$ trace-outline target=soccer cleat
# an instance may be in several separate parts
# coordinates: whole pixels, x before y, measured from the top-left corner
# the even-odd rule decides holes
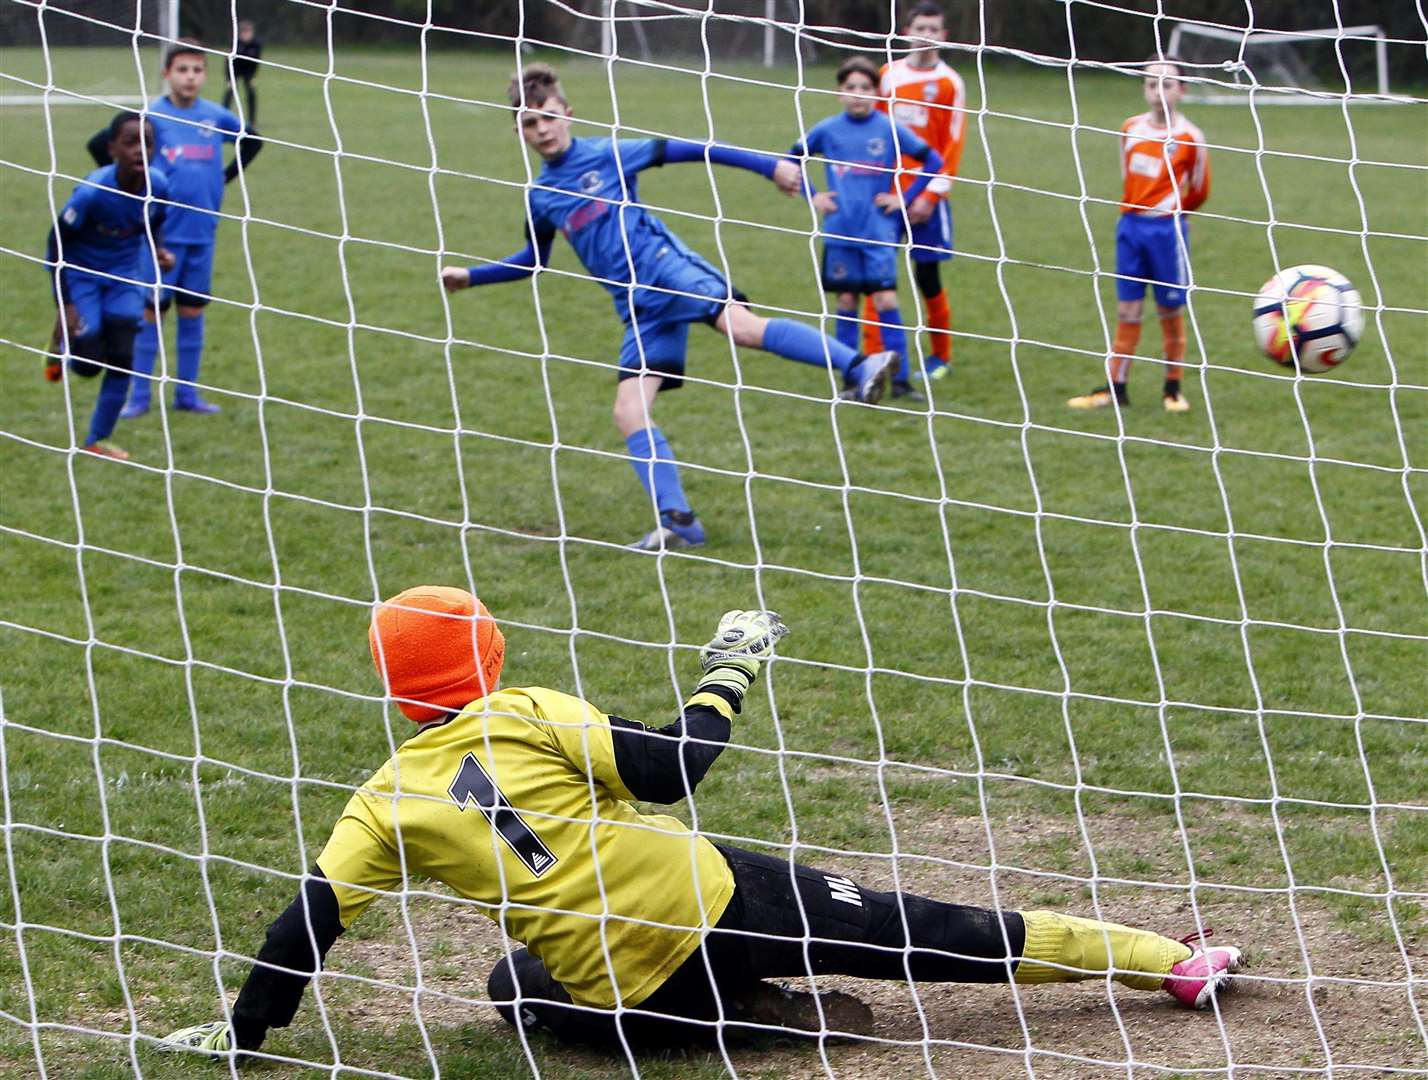
[[[806,1033],[833,1032],[854,1035],[872,1035],[874,1030],[874,1014],[869,1006],[856,997],[835,990],[818,994],[790,990],[772,983],[758,982],[732,999],[730,1019]]]
[[[47,382],[60,382],[63,377],[63,362],[61,357],[49,353],[44,359],[44,377]]]
[[[910,402],[922,402],[926,400],[925,396],[913,387],[910,382],[901,380],[893,380],[890,384],[890,391],[889,395],[891,399],[903,399]]]
[[[1203,940],[1212,934],[1208,929],[1202,934],[1189,934],[1182,942],[1193,949],[1192,955],[1174,966],[1162,986],[1173,998],[1188,1008],[1203,1009],[1215,994],[1230,983],[1232,974],[1242,967],[1242,954],[1238,948],[1231,946],[1206,946]]]
[[[691,514],[688,522],[681,523],[675,519],[671,512],[666,511],[661,514],[661,524],[637,541],[627,546],[632,550],[651,551],[670,550],[703,546],[706,541],[704,529],[696,517]]]
[[[221,412],[221,408],[217,405],[207,401],[199,396],[192,399],[182,401],[176,400],[173,407],[176,411],[193,413],[199,415],[213,415]]]
[[[924,370],[913,374],[913,380],[940,381],[950,376],[951,368],[950,363],[933,357],[924,363]]]
[[[131,455],[126,451],[112,444],[92,443],[82,447],[83,451],[100,457],[104,457],[119,461],[128,461]]]
[[[142,417],[150,411],[149,401],[130,400],[120,412],[120,420],[134,420]]]
[[[1116,398],[1109,387],[1101,387],[1086,394],[1075,396],[1067,400],[1067,406],[1074,409],[1083,410],[1094,410],[1108,407],[1117,403]],[[1129,404],[1125,400],[1120,404]]]
[[[1191,410],[1190,404],[1183,394],[1178,392],[1173,394],[1165,394],[1162,399],[1164,411],[1172,413],[1185,413]]]
[[[884,351],[866,357],[857,368],[853,386],[841,395],[843,399],[854,400],[869,404],[876,404],[881,401],[888,388],[891,378],[902,361],[898,353],[890,351]]]

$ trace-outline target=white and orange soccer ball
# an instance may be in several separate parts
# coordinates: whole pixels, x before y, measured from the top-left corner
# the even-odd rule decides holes
[[[1280,364],[1307,373],[1324,373],[1343,363],[1359,342],[1364,324],[1361,297],[1347,277],[1327,267],[1305,263],[1279,272],[1262,286],[1253,306],[1253,327],[1258,346],[1265,355]]]

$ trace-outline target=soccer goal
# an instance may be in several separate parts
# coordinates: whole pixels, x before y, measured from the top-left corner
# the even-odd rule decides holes
[[[944,9],[869,0],[184,0],[183,24],[209,58],[185,65],[194,102],[158,101],[156,47],[178,34],[173,4],[148,0],[0,0],[0,92],[0,195],[0,1075],[9,1078],[828,1078],[1064,1080],[1422,1077],[1428,1066],[1428,91],[1428,27],[1411,3],[1381,5],[1372,25],[1308,32],[1292,0],[1184,3],[967,0]],[[527,940],[576,995],[565,1029],[603,1032],[599,1052],[564,1041],[507,971]],[[372,628],[416,611],[463,631],[390,648]],[[1321,285],[1355,312],[1306,351],[1290,334],[1328,308]],[[106,385],[151,398],[93,438]],[[151,237],[174,256],[166,293],[145,264],[85,260],[146,252]],[[1233,982],[1182,967],[1214,946],[1239,950]],[[687,1022],[673,1048],[642,1043],[651,1010]],[[258,123],[247,134],[219,108],[228,77]],[[498,675],[505,708],[448,715]],[[242,1062],[227,1035],[259,1015],[266,1035]],[[264,140],[224,187],[231,137]],[[1144,78],[1146,57],[1175,53],[1184,80]],[[237,86],[240,22],[248,21],[251,92]],[[212,231],[170,232],[202,196]],[[140,155],[145,127],[115,113],[145,101],[156,144]],[[438,608],[382,606],[415,586]],[[55,345],[57,282],[73,303]]]
[[[1412,97],[1395,97],[1390,90],[1388,35],[1380,25],[1338,27],[1294,32],[1279,30],[1235,30],[1220,26],[1189,22],[1177,24],[1171,32],[1167,54],[1185,60],[1200,76],[1186,100],[1192,104],[1242,105],[1255,90],[1257,105],[1336,105],[1349,93],[1356,104],[1410,102]]]

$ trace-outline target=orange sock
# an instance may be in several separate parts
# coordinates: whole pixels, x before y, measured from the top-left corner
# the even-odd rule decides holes
[[[1120,321],[1117,325],[1113,341],[1112,352],[1109,365],[1111,382],[1124,384],[1127,380],[1133,356],[1140,337],[1141,326],[1139,322]]]
[[[944,290],[931,297],[925,298],[924,303],[928,328],[930,332],[932,355],[939,360],[950,365],[952,348],[951,327],[951,311],[946,291]]]
[[[1167,380],[1181,380],[1183,373],[1183,362],[1185,358],[1187,346],[1187,339],[1184,316],[1180,311],[1173,315],[1160,317],[1163,334],[1163,355],[1167,362],[1165,374]]]
[[[865,296],[862,308],[862,342],[863,352],[868,356],[883,350],[882,337],[880,327],[879,316],[873,304],[871,296]]]

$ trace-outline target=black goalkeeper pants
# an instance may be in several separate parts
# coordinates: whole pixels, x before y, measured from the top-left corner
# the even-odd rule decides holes
[[[521,948],[497,963],[488,982],[489,997],[509,1024],[549,1031],[564,1041],[609,1047],[684,1045],[712,1040],[715,1030],[710,1022],[729,1016],[734,1001],[755,982],[766,978],[843,975],[880,980],[984,983],[1008,979],[1007,957],[1022,954],[1026,929],[1020,914],[946,903],[909,894],[868,890],[843,877],[736,848],[719,846],[734,875],[735,889],[728,907],[699,948],[648,998],[624,1014],[571,1006],[571,998],[536,956]]]

